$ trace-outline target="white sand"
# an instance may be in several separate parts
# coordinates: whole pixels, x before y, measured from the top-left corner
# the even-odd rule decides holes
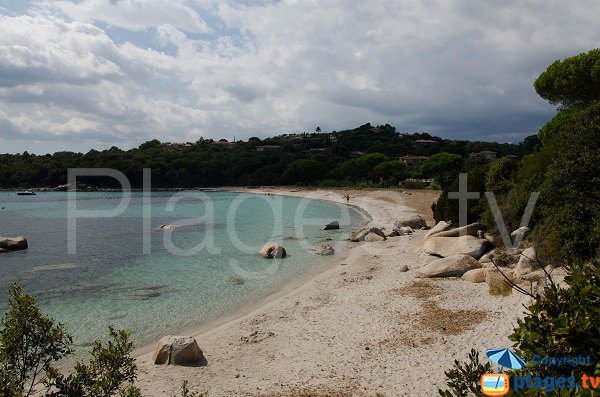
[[[464,359],[472,347],[483,353],[486,348],[510,346],[508,338],[528,298],[515,293],[508,297],[495,297],[487,294],[487,284],[473,284],[457,279],[413,280],[414,270],[425,263],[417,247],[425,232],[420,230],[412,236],[395,237],[378,243],[356,243],[348,257],[303,285],[246,314],[208,329],[200,329],[194,334],[204,352],[208,365],[200,367],[154,366],[149,353],[138,356],[139,384],[145,397],[175,395],[184,379],[193,391],[209,391],[210,396],[374,396],[379,393],[389,396],[436,396],[438,388],[445,385],[444,371],[452,366],[454,359]],[[350,203],[369,213],[372,225],[389,227],[401,212],[420,212],[432,223],[429,207],[437,195],[431,192],[414,192],[410,195],[392,191],[377,192],[353,191]],[[308,190],[300,191],[277,189],[277,193],[344,202],[343,191]],[[406,263],[411,270],[403,274],[396,269]]]

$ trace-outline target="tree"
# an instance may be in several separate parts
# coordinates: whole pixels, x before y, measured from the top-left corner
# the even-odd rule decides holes
[[[316,133],[320,133],[321,131],[321,129],[318,125],[315,130]]]
[[[54,366],[57,362],[72,353],[71,347],[72,339],[65,331],[63,324],[57,324],[37,307],[35,298],[26,294],[20,286],[13,284],[9,289],[9,310],[0,323],[0,396],[23,397],[32,395],[35,388],[46,384],[46,397],[109,397],[118,394],[123,397],[140,397],[140,391],[131,384],[135,378],[136,365],[134,360],[130,355],[133,348],[128,332],[109,329],[112,340],[105,345],[96,340],[92,354],[92,359],[88,365],[79,362],[69,376],[62,375]]]
[[[562,61],[558,60],[553,63],[538,77],[534,83],[534,88],[539,95],[553,104],[559,104],[564,107],[568,107],[576,104],[588,104],[595,100],[600,99],[600,49],[593,49],[591,51],[567,58]]]
[[[71,353],[70,345],[72,341],[71,337],[65,332],[64,326],[45,316],[37,306],[35,298],[25,294],[20,286],[13,284],[8,291],[9,301],[8,299],[9,312],[1,319],[0,336],[0,390],[11,390],[15,396],[29,396],[45,374],[54,370],[53,365],[59,360]]]
[[[290,164],[285,173],[283,177],[291,183],[298,182],[303,182],[307,183],[316,181],[323,173],[323,164],[316,160],[300,159],[301,160],[296,160]]]
[[[379,164],[374,167],[374,172],[375,176],[381,178],[385,180],[389,179],[400,180],[402,177],[406,169],[406,165],[402,162],[398,160],[389,160],[391,161],[386,161]]]
[[[462,156],[445,152],[441,152],[434,155],[425,160],[420,166],[420,172],[426,177],[432,177],[438,179],[443,188],[447,187],[451,180],[453,180],[461,170],[465,161]]]
[[[355,162],[357,174],[361,175],[368,180],[373,180],[375,176],[374,169],[377,165],[390,159],[386,155],[379,153],[370,153],[357,158]]]

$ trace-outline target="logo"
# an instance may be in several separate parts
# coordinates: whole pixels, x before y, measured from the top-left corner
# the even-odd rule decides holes
[[[480,381],[482,393],[487,396],[504,396],[509,392],[510,388],[510,381],[508,375],[501,373],[487,373],[482,375]]]

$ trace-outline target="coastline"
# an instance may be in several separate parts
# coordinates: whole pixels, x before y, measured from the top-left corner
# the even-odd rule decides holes
[[[464,359],[470,350],[511,345],[507,338],[526,301],[520,294],[507,297],[490,296],[485,285],[468,283],[459,279],[414,279],[414,270],[423,265],[424,260],[418,248],[425,231],[418,231],[413,234],[372,243],[356,243],[345,256],[334,255],[333,259],[340,262],[293,287],[287,286],[236,316],[225,317],[216,322],[192,329],[186,334],[196,338],[208,362],[204,367],[155,366],[151,362],[152,345],[136,351],[139,370],[138,383],[144,395],[155,397],[175,394],[185,379],[193,391],[208,391],[211,396],[371,396],[381,392],[386,396],[408,396],[437,395],[437,389],[445,384],[444,373],[456,359]],[[370,215],[369,225],[388,227],[402,211],[423,213],[431,226],[431,215],[426,213],[437,192],[350,191],[351,202]],[[345,204],[340,190],[268,188],[243,192],[280,194],[327,200]],[[410,271],[402,273],[397,268],[405,263]]]

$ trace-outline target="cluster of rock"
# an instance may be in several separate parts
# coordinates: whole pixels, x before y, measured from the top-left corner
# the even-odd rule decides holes
[[[28,244],[27,240],[24,236],[8,237],[4,237],[0,236],[0,253],[8,251],[22,250],[28,248]]]
[[[155,365],[167,364],[176,365],[189,365],[198,363],[204,360],[203,353],[195,339],[191,337],[181,336],[166,336],[160,339],[153,353],[152,360]]]
[[[487,282],[491,292],[500,292],[510,288],[510,283],[518,284],[526,281],[533,282],[540,282],[545,280],[545,272],[538,264],[535,249],[531,247],[521,250],[513,250],[509,252],[499,249],[494,249],[492,236],[483,233],[484,226],[478,222],[462,227],[454,227],[449,223],[441,221],[424,236],[423,250],[428,256],[428,263],[417,270],[415,276],[420,278],[443,277],[461,277],[468,282],[479,283]],[[523,227],[514,231],[510,236],[521,240],[530,229]]]

